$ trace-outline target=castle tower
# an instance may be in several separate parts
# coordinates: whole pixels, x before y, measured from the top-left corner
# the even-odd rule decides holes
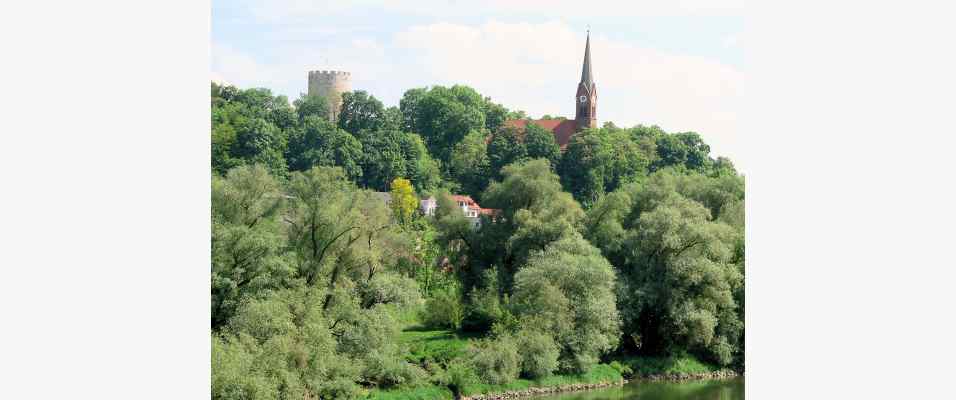
[[[342,103],[342,93],[351,91],[350,72],[327,70],[309,71],[308,76],[308,96],[322,96],[328,99],[330,112],[329,119],[334,122],[337,120]]]
[[[576,110],[575,120],[576,124],[576,131],[580,131],[589,128],[597,128],[596,113],[596,108],[597,92],[592,73],[589,40],[589,31],[588,31],[581,78],[577,90],[575,98]]]

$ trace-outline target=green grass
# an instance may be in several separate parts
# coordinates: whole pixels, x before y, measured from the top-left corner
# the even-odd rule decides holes
[[[426,359],[442,362],[465,356],[469,340],[480,338],[480,334],[467,334],[446,330],[429,330],[420,326],[414,313],[409,312],[399,317],[404,330],[400,333],[397,341],[409,350],[406,359],[411,362],[419,364]],[[475,384],[466,386],[462,391],[464,395],[472,395],[480,393],[497,393],[527,389],[531,387],[550,387],[582,383],[616,382],[623,379],[619,371],[606,364],[598,364],[586,373],[574,375],[556,375],[538,380],[519,379],[504,385]],[[434,386],[396,388],[387,390],[372,389],[366,397],[371,400],[439,400],[452,399],[453,395],[449,388]]]
[[[500,385],[478,384],[466,386],[463,390],[463,395],[472,395],[482,393],[499,393],[509,391],[524,390],[533,387],[552,387],[573,384],[588,383],[617,382],[622,379],[621,374],[615,369],[606,364],[600,364],[593,367],[587,373],[572,375],[555,375],[538,380],[518,379],[509,383]]]
[[[451,391],[445,387],[431,386],[423,386],[425,387],[401,388],[386,390],[373,389],[369,394],[367,399],[372,400],[443,400],[452,399],[453,395]]]
[[[478,336],[467,335],[445,330],[407,330],[400,333],[397,341],[401,344],[407,346],[409,353],[406,358],[410,361],[415,363],[419,363],[423,360],[428,359],[441,362],[446,362],[451,359],[460,357],[464,355],[470,338]]]
[[[632,369],[635,376],[643,376],[663,374],[696,374],[717,371],[719,368],[713,365],[705,363],[690,355],[683,354],[674,356],[660,357],[638,356],[628,356],[616,357],[614,360],[626,365]]]

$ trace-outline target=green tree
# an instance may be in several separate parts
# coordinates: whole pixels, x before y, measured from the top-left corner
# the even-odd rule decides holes
[[[584,231],[621,270],[620,304],[625,325],[625,333],[641,351],[652,354],[691,351],[723,365],[731,363],[738,354],[742,345],[743,315],[737,300],[742,302],[743,272],[743,247],[742,182],[732,177],[709,178],[702,175],[666,170],[653,174],[645,184],[627,186],[621,195],[608,196],[593,208],[587,219],[592,227],[601,227]],[[623,240],[603,240],[610,233],[624,229]]]
[[[490,180],[490,165],[487,151],[486,136],[480,131],[472,131],[463,140],[454,146],[448,165],[449,173],[453,180],[460,184],[460,191],[477,197],[487,186]]]
[[[501,170],[507,165],[517,162],[525,161],[528,157],[528,152],[521,137],[521,133],[517,128],[511,127],[503,127],[494,134],[491,141],[487,146],[488,158],[491,169],[497,179],[501,178]]]
[[[302,94],[299,99],[295,100],[293,104],[299,120],[302,121],[308,116],[312,116],[327,120],[329,120],[329,105],[328,101],[325,97],[314,95],[310,95]]]
[[[507,108],[500,104],[493,103],[489,97],[485,97],[483,103],[483,112],[485,115],[485,127],[488,132],[495,132],[503,125],[506,120],[510,119],[511,114]]]
[[[524,143],[527,150],[527,156],[530,158],[543,158],[548,160],[551,164],[552,168],[556,169],[559,163],[561,155],[560,147],[555,141],[554,134],[550,131],[532,123],[527,125],[524,134]]]
[[[212,166],[214,171],[222,174],[232,168],[240,165],[260,163],[267,166],[273,174],[280,177],[286,174],[285,161],[283,155],[287,145],[287,133],[285,129],[294,121],[289,119],[290,108],[284,96],[273,97],[267,89],[258,89],[238,90],[228,86],[229,90],[219,88],[217,94],[228,93],[225,97],[217,97],[213,98],[212,121]]]
[[[365,131],[359,132],[359,139],[362,144],[364,153],[363,164],[363,184],[370,188],[380,191],[386,190],[390,182],[397,177],[408,177],[418,190],[425,191],[438,187],[441,179],[437,164],[432,159],[418,135],[394,130],[378,131]]]
[[[289,141],[288,150],[289,171],[305,171],[317,166],[341,166],[350,180],[360,179],[363,174],[361,165],[364,155],[361,142],[344,130],[338,128],[326,119],[313,115],[308,115],[302,121],[298,128],[293,130]]]
[[[489,246],[484,251],[486,265],[499,265],[504,268],[506,276],[512,275],[520,265],[524,265],[532,251],[545,249],[549,244],[575,232],[577,225],[584,214],[579,204],[568,193],[563,192],[557,176],[551,171],[549,163],[544,158],[506,166],[503,170],[504,180],[490,185],[483,196],[483,202],[489,207],[501,209],[501,222],[491,224],[488,230],[484,231],[486,240],[481,240]],[[504,251],[502,251],[500,243],[504,243]]]
[[[486,128],[486,100],[473,89],[466,86],[456,85],[451,87],[435,86],[428,89],[414,89],[407,91],[400,102],[400,106],[406,131],[420,133],[430,153],[443,163],[449,161],[452,147],[470,132]]]
[[[576,233],[551,244],[544,251],[536,252],[525,267],[516,274],[512,302],[516,315],[529,326],[543,332],[549,332],[561,348],[560,364],[563,370],[576,373],[585,372],[598,362],[600,356],[616,348],[621,333],[615,293],[615,271],[600,252]]]
[[[261,88],[253,88],[249,89],[237,91],[232,101],[238,103],[245,105],[252,112],[251,117],[262,118],[282,130],[290,128],[295,120],[295,113],[288,100],[285,96],[273,96],[269,89]]]
[[[590,129],[573,136],[562,159],[558,169],[565,187],[581,202],[589,206],[605,193],[616,189],[626,183],[640,180],[646,173],[649,157],[643,153],[627,131],[611,127],[596,129]]]
[[[658,137],[656,141],[656,146],[658,153],[658,159],[656,163],[651,166],[653,171],[671,166],[674,167],[682,167],[696,171],[704,171],[711,167],[713,161],[709,156],[710,148],[696,132],[683,132]]]
[[[402,178],[396,178],[391,183],[391,200],[390,205],[397,220],[404,224],[410,222],[419,205],[410,181]]]
[[[213,216],[211,257],[212,261],[212,312],[212,325],[215,330],[225,324],[243,300],[259,296],[268,291],[283,287],[295,276],[295,270],[283,252],[284,242],[277,219],[282,210],[283,200],[278,184],[263,166],[258,165],[239,167],[229,171],[225,179],[214,175],[212,185],[212,212]]]
[[[377,131],[385,128],[387,120],[383,104],[377,99],[364,91],[344,92],[342,98],[342,104],[337,122],[340,128],[354,135],[363,130],[368,130]]]

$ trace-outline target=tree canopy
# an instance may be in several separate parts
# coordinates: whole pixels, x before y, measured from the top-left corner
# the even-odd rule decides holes
[[[541,380],[554,374],[577,377],[616,357],[693,357],[712,368],[744,366],[745,181],[728,158],[711,158],[709,147],[696,132],[669,133],[656,126],[619,127],[611,122],[575,134],[562,152],[551,132],[532,123],[519,130],[504,121],[528,117],[523,111],[513,111],[464,85],[417,88],[406,91],[397,106],[387,107],[364,90],[346,93],[336,122],[331,122],[325,98],[303,95],[291,103],[265,89],[212,85],[211,284],[212,398],[217,399],[361,398],[381,390],[414,390],[434,385],[459,396],[475,385],[510,385],[518,378]],[[437,202],[432,216],[419,212],[419,197]],[[480,203],[481,210],[469,205],[466,195]]]

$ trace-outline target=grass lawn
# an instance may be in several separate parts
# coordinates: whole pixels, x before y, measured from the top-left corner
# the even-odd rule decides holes
[[[418,330],[414,327],[404,331],[399,335],[398,342],[408,348],[409,353],[406,357],[409,361],[417,364],[424,360],[429,359],[440,362],[444,362],[464,355],[470,338],[477,338],[478,335],[463,334],[445,330]]]
[[[424,387],[406,388],[402,388],[390,390],[383,390],[375,389],[370,392],[367,399],[372,400],[448,400],[453,399],[453,394],[448,388],[435,386],[422,386]]]

